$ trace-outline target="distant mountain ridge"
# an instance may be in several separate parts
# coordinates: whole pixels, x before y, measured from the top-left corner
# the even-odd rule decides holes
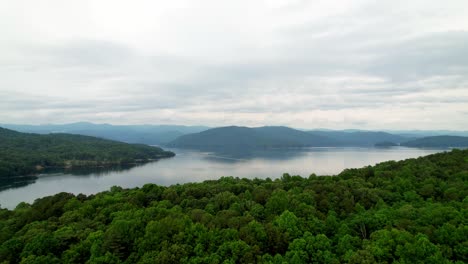
[[[309,131],[311,133],[324,136],[341,141],[344,145],[349,146],[373,146],[378,143],[382,142],[386,142],[401,143],[409,140],[412,138],[405,137],[400,135],[396,135],[385,132],[375,131],[357,131],[352,130],[348,131]]]
[[[64,133],[84,135],[130,143],[138,143],[150,145],[158,145],[176,147],[207,148],[218,147],[240,148],[245,147],[352,147],[371,147],[385,142],[405,146],[417,146],[423,143],[405,143],[428,137],[436,136],[440,138],[433,138],[430,145],[426,139],[423,145],[432,146],[450,146],[460,147],[465,145],[462,141],[454,141],[450,144],[446,143],[434,143],[442,139],[440,134],[446,132],[445,136],[453,136],[468,135],[467,131],[454,131],[434,130],[422,131],[418,130],[384,131],[371,131],[355,129],[337,130],[326,129],[300,130],[282,126],[245,127],[239,126],[232,126],[213,128],[205,126],[161,125],[122,125],[96,124],[85,122],[68,124],[24,125],[0,125],[6,128],[22,132],[43,134],[56,133]]]
[[[85,122],[77,122],[79,123],[61,124],[29,125],[18,125],[8,124],[0,125],[2,127],[26,133],[36,133],[40,134],[59,133],[63,133],[76,134],[97,137],[129,143],[137,143],[151,145],[160,145],[171,141],[182,135],[198,132],[208,129],[208,127],[202,126],[163,125],[122,125],[96,124]]]
[[[449,147],[468,147],[468,137],[456,136],[449,136],[445,135],[443,136],[434,136],[421,138],[413,140],[406,142],[403,143],[402,146],[413,147]]]
[[[378,131],[346,131],[326,130],[304,131],[282,126],[268,126],[251,128],[247,127],[230,126],[228,127],[215,128],[197,133],[181,136],[167,145],[171,147],[192,148],[235,147],[354,147],[371,147],[380,142],[393,142],[397,145],[410,140],[415,139]]]
[[[434,136],[463,136],[468,137],[468,131],[456,130],[391,130],[387,129],[375,130],[353,129],[348,129],[338,130],[322,128],[318,128],[316,129],[301,129],[299,130],[314,132],[347,132],[345,133],[354,132],[382,132],[390,134],[395,135],[401,136],[405,138],[414,138],[412,139],[418,138]]]
[[[422,137],[443,136],[457,136],[468,137],[468,131],[464,131],[444,130],[385,130],[385,132],[406,137],[420,138]]]
[[[342,142],[324,136],[297,130],[291,128],[278,126],[278,127],[273,126],[253,128],[234,126],[215,128],[200,132],[182,136],[167,145],[171,147],[194,148],[247,148],[270,147],[306,147],[308,146],[323,147],[331,145],[341,145]]]
[[[194,133],[181,136],[167,145],[169,147],[201,149],[220,148],[264,148],[273,147],[277,148],[288,147],[371,147],[383,145],[390,146],[425,147],[463,147],[468,146],[468,137],[446,136],[440,136],[420,138],[408,137],[377,131],[335,131],[331,130],[309,131],[303,131],[281,126],[269,126],[249,128],[249,127],[229,126],[206,130],[198,133]]]

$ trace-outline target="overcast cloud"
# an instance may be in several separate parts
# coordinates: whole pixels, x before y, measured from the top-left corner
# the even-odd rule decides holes
[[[304,128],[419,129],[441,129],[468,130],[468,0],[362,1],[358,0],[322,1],[295,0],[243,1],[115,1],[46,1],[0,0],[0,123],[65,123],[81,121],[118,124],[174,124],[218,126],[235,124],[248,126],[281,125]]]

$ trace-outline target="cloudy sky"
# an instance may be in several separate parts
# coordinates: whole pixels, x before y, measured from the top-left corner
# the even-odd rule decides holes
[[[0,123],[64,123],[82,121],[118,124],[174,124],[218,126],[231,124],[252,126],[269,125],[286,125],[299,128],[430,129],[468,130],[468,0],[363,1],[359,0],[319,1],[315,0],[223,1],[218,0],[156,1],[82,1],[46,1],[0,0]]]

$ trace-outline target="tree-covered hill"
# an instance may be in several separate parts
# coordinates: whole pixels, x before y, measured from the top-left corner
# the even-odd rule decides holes
[[[183,135],[168,144],[173,147],[202,149],[209,148],[263,148],[274,147],[278,148],[285,147],[339,147],[362,146],[371,147],[380,142],[394,142],[398,143],[410,140],[410,138],[383,132],[373,131],[341,131],[325,130],[303,131],[281,126],[269,126],[249,128],[249,127],[228,126],[226,127],[215,128],[195,133]]]
[[[390,161],[359,169],[349,169],[334,177],[320,177],[313,175],[307,178],[285,174],[281,179],[244,179],[225,177],[218,180],[165,187],[149,184],[141,188],[125,189],[114,187],[109,191],[89,196],[64,193],[36,200],[32,205],[22,203],[13,210],[0,209],[0,260],[8,263],[279,263],[468,263],[468,150],[447,152],[398,162]]]
[[[468,147],[468,137],[456,136],[432,136],[430,137],[426,137],[417,139],[402,143],[403,146],[412,147]]]
[[[208,148],[251,148],[274,147],[285,147],[328,146],[340,144],[339,141],[323,136],[305,132],[286,127],[261,127],[255,128],[232,126],[227,127],[213,128],[202,132],[184,135],[169,143],[168,146],[187,148],[195,148],[199,149]]]
[[[199,132],[208,129],[208,127],[200,126],[165,125],[122,125],[96,124],[85,122],[79,122],[77,123],[64,124],[34,125],[26,125],[0,124],[1,127],[21,132],[30,133],[46,134],[53,133],[63,133],[84,135],[119,141],[130,143],[135,143],[153,145],[160,145],[171,141],[184,134]]]
[[[45,135],[22,133],[11,130],[0,128],[0,178],[8,178],[20,175],[26,175],[36,173],[44,168],[53,167],[104,166],[145,162],[156,159],[173,156],[172,152],[165,151],[160,148],[143,145],[135,145],[86,136],[63,134],[49,134]]]
[[[383,142],[393,142],[398,143],[408,141],[410,138],[384,132],[374,131],[345,131],[321,130],[309,131],[311,133],[331,138],[341,142],[346,146],[366,146],[371,147],[378,143]]]

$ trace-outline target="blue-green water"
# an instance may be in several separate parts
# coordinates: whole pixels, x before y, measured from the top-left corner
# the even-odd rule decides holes
[[[129,188],[142,186],[147,183],[153,183],[166,186],[179,183],[194,182],[199,182],[210,179],[216,179],[222,176],[233,176],[243,178],[277,178],[286,172],[292,175],[300,175],[306,177],[313,173],[320,175],[332,175],[340,173],[344,168],[357,168],[389,160],[399,160],[418,157],[442,151],[433,149],[421,149],[398,147],[394,148],[320,148],[259,150],[239,153],[215,153],[173,149],[177,157],[162,160],[131,168],[121,168],[109,170],[85,170],[70,172],[59,172],[40,175],[37,179],[23,180],[7,188],[0,191],[0,205],[4,208],[13,208],[22,201],[31,202],[38,198],[63,192],[91,194],[106,190],[115,185]]]

